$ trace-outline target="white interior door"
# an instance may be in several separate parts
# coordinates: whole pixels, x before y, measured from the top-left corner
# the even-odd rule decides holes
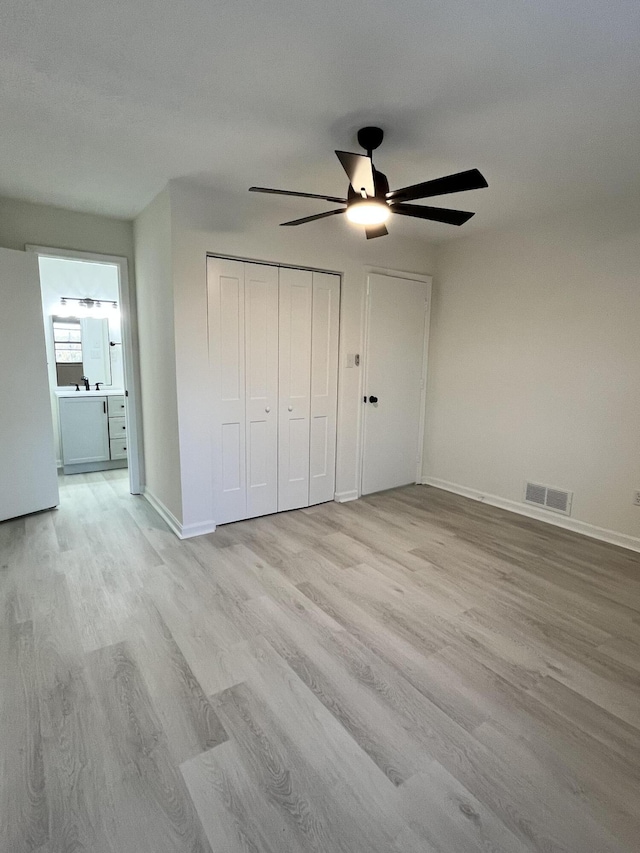
[[[367,343],[365,356],[364,425],[361,491],[366,494],[416,482],[419,476],[424,412],[424,389],[426,381],[426,346],[430,289],[430,282],[380,274],[369,274],[367,288]]]
[[[336,275],[314,272],[312,277],[313,289],[311,338],[312,344],[311,359],[310,440],[310,464],[309,505],[333,500],[335,491],[336,433],[337,399],[338,347],[339,304],[340,298],[340,278]]]
[[[311,326],[313,291],[312,271],[281,268],[279,274],[279,415],[278,438],[278,511],[288,510],[309,505],[310,401],[311,373]]]
[[[247,516],[246,462],[245,319],[245,265],[241,262],[215,258],[207,258],[207,275],[210,354],[212,393],[214,402],[212,427],[213,433],[214,517],[217,524],[238,520]]]
[[[55,506],[59,501],[43,320],[37,257],[33,254],[0,248],[0,291],[3,295],[2,310],[3,314],[0,338],[0,505],[0,521]]]
[[[277,465],[278,443],[278,268],[273,266],[246,263],[245,268],[245,336],[246,379],[246,453],[247,499],[246,517],[251,517],[273,513],[278,510]]]

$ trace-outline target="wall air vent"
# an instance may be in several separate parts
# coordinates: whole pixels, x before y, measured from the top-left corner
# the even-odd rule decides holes
[[[558,489],[534,483],[526,482],[525,487],[524,502],[538,506],[549,510],[567,515],[571,514],[572,493]]]

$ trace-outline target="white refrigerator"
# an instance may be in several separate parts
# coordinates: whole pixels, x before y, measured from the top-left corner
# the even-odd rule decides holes
[[[57,506],[59,499],[52,417],[48,379],[38,263],[36,254],[0,248],[0,521]]]

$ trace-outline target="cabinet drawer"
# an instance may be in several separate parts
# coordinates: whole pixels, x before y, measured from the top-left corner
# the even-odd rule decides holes
[[[125,399],[124,395],[109,395],[107,399],[108,401],[108,414],[110,418],[115,417],[125,416]]]
[[[109,417],[109,435],[111,439],[118,438],[126,437],[126,421],[124,417]]]
[[[127,458],[127,441],[125,436],[121,438],[112,438],[110,441],[110,458],[113,460]]]

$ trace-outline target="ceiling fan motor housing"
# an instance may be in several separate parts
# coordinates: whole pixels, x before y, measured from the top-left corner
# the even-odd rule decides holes
[[[384,133],[381,128],[373,126],[369,126],[360,129],[357,134],[357,137],[359,145],[366,150],[368,155],[371,156],[371,152],[380,146],[384,137]]]

